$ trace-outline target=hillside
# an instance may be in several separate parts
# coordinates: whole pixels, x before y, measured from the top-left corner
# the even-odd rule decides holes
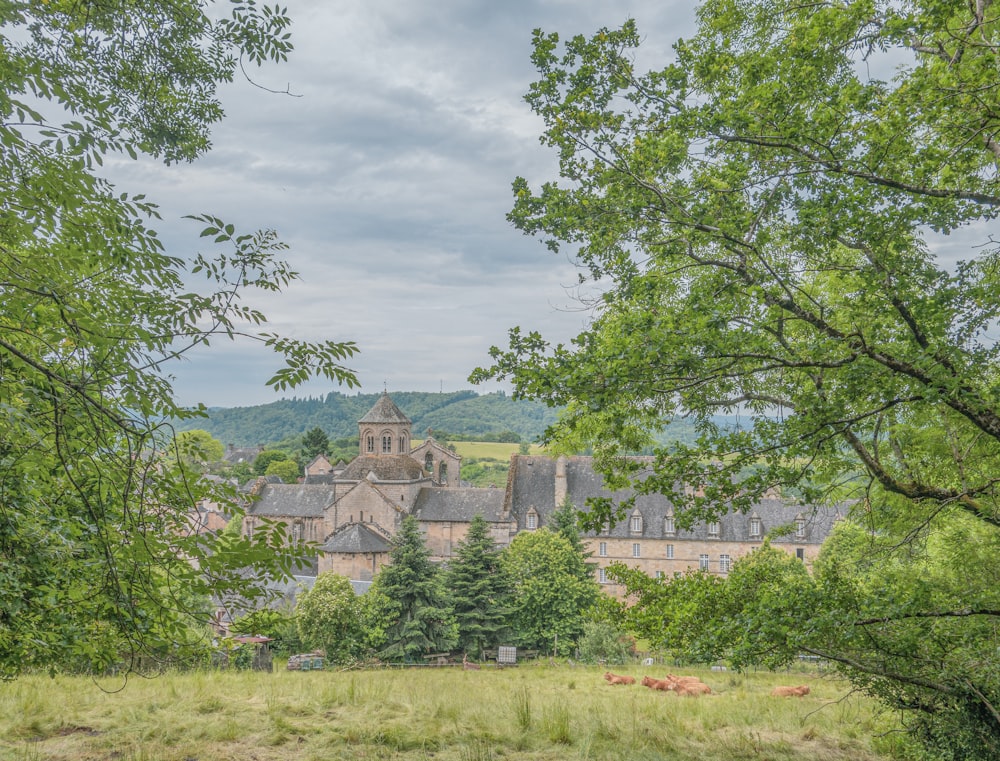
[[[209,418],[183,421],[177,424],[177,430],[204,429],[221,442],[243,446],[274,443],[319,426],[332,439],[357,436],[357,422],[376,402],[380,394],[359,394],[351,396],[332,391],[323,398],[287,399],[259,406],[209,409]],[[534,441],[556,418],[556,411],[536,402],[516,401],[501,393],[480,395],[471,390],[444,394],[429,392],[391,392],[392,400],[412,420],[414,436],[422,437],[428,428],[455,434],[473,436],[510,431],[517,433],[523,440]]]
[[[331,440],[357,436],[357,421],[368,412],[378,399],[379,394],[358,394],[351,396],[336,391],[319,398],[287,399],[259,406],[209,409],[209,418],[183,421],[176,423],[177,430],[204,429],[221,442],[238,446],[269,445],[298,436],[315,427],[321,428]],[[429,392],[391,392],[394,402],[412,420],[414,437],[422,438],[429,429],[457,436],[481,437],[508,431],[518,434],[522,441],[536,442],[547,426],[555,422],[558,411],[536,402],[514,400],[502,393],[479,394],[468,390],[444,394]],[[692,444],[697,436],[692,421],[676,418],[658,438],[663,443],[677,441]],[[738,418],[730,416],[716,416],[713,421],[724,427],[736,426]]]

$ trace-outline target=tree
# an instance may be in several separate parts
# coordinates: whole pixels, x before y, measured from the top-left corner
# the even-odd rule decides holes
[[[273,463],[278,462],[292,461],[291,455],[283,451],[267,449],[258,454],[253,463],[253,471],[255,475],[266,475],[268,470]]]
[[[100,670],[112,662],[129,669],[138,655],[174,651],[173,645],[198,644],[207,597],[252,596],[262,589],[246,580],[289,572],[291,559],[274,553],[283,537],[263,530],[252,540],[186,535],[185,513],[204,497],[236,507],[234,492],[189,477],[179,463],[167,421],[204,415],[204,408],[182,410],[172,394],[170,366],[191,348],[219,338],[245,337],[271,347],[285,359],[269,383],[283,390],[314,374],[356,386],[354,375],[341,363],[357,350],[353,343],[293,341],[266,331],[266,317],[246,300],[249,290],[278,291],[296,276],[280,257],[283,246],[272,231],[243,234],[211,214],[193,217],[220,252],[185,259],[168,252],[150,224],[159,214],[147,198],[120,194],[98,174],[104,158],[143,154],[169,162],[193,160],[209,147],[209,127],[222,116],[215,86],[232,79],[239,66],[283,60],[290,49],[285,13],[253,4],[233,5],[231,15],[211,14],[198,2],[41,3],[16,0],[2,9],[3,88],[0,92],[0,370],[0,605],[0,676],[72,662]]]
[[[299,597],[295,609],[295,619],[300,637],[307,647],[323,649],[331,663],[347,663],[358,657],[363,649],[363,631],[360,618],[360,604],[348,577],[327,571],[317,577],[314,586]]]
[[[175,438],[177,454],[184,463],[202,470],[210,464],[218,462],[222,459],[225,450],[223,444],[213,437],[206,431],[199,429],[179,432]]]
[[[411,661],[427,653],[451,650],[456,641],[456,631],[451,611],[447,603],[438,569],[431,561],[414,516],[407,516],[403,520],[390,553],[390,564],[382,568],[377,577],[379,592],[394,603],[395,615],[385,629],[386,645],[379,654],[382,658],[394,661]]]
[[[297,482],[301,474],[301,470],[294,460],[277,460],[271,462],[265,471],[265,475],[274,475],[280,477],[284,483],[293,484]]]
[[[302,455],[305,460],[310,461],[320,454],[326,454],[330,443],[327,434],[318,426],[311,429],[304,434],[302,439],[303,445]]]
[[[564,536],[543,528],[536,531],[518,533],[503,555],[503,566],[512,579],[514,590],[514,611],[512,619],[516,638],[521,645],[559,654],[569,654],[582,633],[585,613],[597,602],[600,592],[597,582],[587,568],[584,558]]]
[[[557,35],[536,32],[534,57],[540,76],[526,98],[547,125],[543,140],[559,152],[561,179],[534,190],[519,177],[510,220],[557,251],[572,248],[581,264],[581,281],[601,281],[591,325],[567,345],[550,346],[539,333],[511,330],[509,349],[492,349],[494,364],[474,374],[474,379],[511,377],[517,395],[568,408],[549,436],[550,449],[576,452],[591,446],[611,488],[628,485],[635,466],[620,455],[642,450],[675,414],[692,415],[702,433],[696,445],[654,448],[655,473],[631,484],[639,492],[663,492],[676,501],[680,526],[729,510],[746,509],[773,487],[802,498],[848,500],[864,508],[865,527],[903,539],[947,528],[962,511],[992,535],[1000,525],[995,483],[1000,445],[996,343],[989,333],[1000,310],[999,251],[986,225],[1000,210],[997,170],[1000,90],[994,72],[999,25],[988,3],[944,4],[922,0],[825,4],[722,1],[700,8],[698,34],[675,45],[676,61],[650,73],[637,72],[632,55],[640,40],[634,23],[560,44]],[[931,637],[945,618],[955,623],[952,636],[981,619],[995,620],[999,600],[948,598],[957,608],[936,608],[929,596],[923,618],[906,614]],[[942,697],[967,693],[999,737],[1000,682],[983,672],[968,684],[958,669],[939,684]],[[864,660],[857,668],[905,685],[909,671],[884,673],[882,662]],[[598,503],[590,515],[590,528],[626,514]],[[742,425],[725,431],[711,421],[714,412],[738,412]]]
[[[475,657],[480,656],[484,648],[502,644],[510,628],[508,620],[511,612],[511,586],[502,566],[500,552],[490,532],[489,525],[481,515],[476,515],[471,522],[465,539],[457,545],[455,555],[446,573],[446,586],[449,591],[458,634],[458,648]]]

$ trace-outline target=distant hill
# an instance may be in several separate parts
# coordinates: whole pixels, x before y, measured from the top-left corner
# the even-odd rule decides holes
[[[289,399],[252,407],[210,408],[208,418],[183,421],[177,424],[177,430],[203,429],[225,444],[244,446],[274,443],[319,427],[332,439],[357,436],[357,422],[375,403],[381,394],[359,394],[351,396],[338,392],[332,392],[321,398]],[[515,401],[501,392],[481,395],[469,390],[450,393],[416,392],[391,392],[392,400],[412,420],[414,437],[422,438],[429,428],[454,434],[474,436],[513,430],[525,441],[534,441],[556,418],[557,412],[538,402]]]
[[[321,428],[331,440],[357,436],[357,422],[375,403],[381,394],[357,394],[352,396],[330,391],[325,397],[299,399],[293,398],[251,407],[210,408],[208,418],[183,421],[176,424],[178,430],[203,429],[223,443],[239,446],[268,445],[298,436],[315,427]],[[472,390],[450,393],[418,392],[391,392],[392,400],[412,420],[414,437],[422,439],[428,428],[454,435],[476,437],[510,431],[519,435],[523,441],[535,442],[548,426],[555,422],[558,411],[537,402],[514,400],[502,392],[480,395]],[[677,419],[658,438],[663,442],[671,441],[694,442],[696,435],[693,425],[687,420]],[[714,420],[723,427],[735,424],[736,418],[719,416]]]

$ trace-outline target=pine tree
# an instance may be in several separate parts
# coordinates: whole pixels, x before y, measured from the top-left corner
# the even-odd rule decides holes
[[[386,628],[387,645],[378,655],[385,659],[395,661],[408,661],[427,653],[450,650],[456,643],[455,623],[442,586],[439,570],[431,561],[415,518],[408,516],[402,522],[400,531],[394,539],[389,565],[383,568],[379,575],[379,589],[395,604],[398,615]]]
[[[509,618],[511,611],[511,584],[500,563],[500,551],[489,532],[489,527],[483,516],[477,516],[472,520],[466,539],[456,547],[456,556],[447,574],[447,586],[451,593],[453,609],[458,631],[458,648],[475,657],[479,657],[485,647],[500,644],[510,631]]]

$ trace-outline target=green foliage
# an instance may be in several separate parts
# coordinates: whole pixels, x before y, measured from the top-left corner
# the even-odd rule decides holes
[[[572,654],[576,643],[583,631],[584,615],[596,602],[600,594],[599,587],[583,557],[564,536],[543,528],[536,531],[520,532],[503,554],[503,567],[512,580],[515,594],[512,620],[516,642],[525,647],[563,655]]]
[[[360,615],[361,606],[348,578],[328,571],[318,576],[312,589],[299,596],[295,610],[295,620],[301,640],[309,649],[319,648],[325,651],[327,659],[333,663],[347,663],[359,657],[363,650],[363,633]]]
[[[500,552],[490,532],[489,525],[481,515],[476,515],[471,522],[465,539],[456,546],[455,556],[445,573],[445,585],[449,592],[458,634],[457,647],[477,659],[485,648],[492,648],[505,643],[509,630],[512,588],[500,559]]]
[[[399,532],[394,539],[389,565],[382,568],[378,575],[378,591],[392,602],[394,615],[387,623],[384,636],[387,644],[379,653],[380,658],[393,661],[417,661],[423,654],[446,651],[453,648],[457,640],[456,626],[448,603],[438,568],[431,563],[416,520],[413,516],[407,516],[402,522]]]
[[[182,410],[173,399],[169,367],[191,347],[241,337],[272,347],[285,361],[271,382],[279,390],[312,374],[355,386],[354,375],[341,363],[357,351],[352,343],[290,341],[266,331],[266,316],[246,302],[250,290],[278,291],[296,276],[280,257],[284,247],[271,230],[245,234],[211,215],[193,217],[218,251],[185,260],[167,252],[150,223],[158,218],[157,207],[142,195],[120,194],[98,174],[105,158],[144,155],[170,162],[194,160],[209,147],[209,127],[222,116],[215,86],[231,80],[240,62],[281,61],[290,49],[285,12],[249,3],[232,6],[228,15],[209,13],[204,4],[190,1],[73,3],[13,1],[3,4],[0,111],[0,283],[0,586],[0,678],[38,667],[125,668],[202,646],[207,597],[262,594],[248,579],[288,573],[290,557],[276,551],[284,537],[264,529],[251,541],[187,535],[186,512],[203,498],[235,508],[235,493],[193,477],[174,445],[174,432],[163,421],[196,419],[204,410]]]
[[[179,432],[175,438],[175,443],[177,454],[184,463],[190,466],[205,469],[211,464],[219,462],[222,458],[225,450],[223,444],[201,428]]]
[[[545,125],[543,139],[558,155],[560,179],[536,187],[516,178],[511,222],[555,251],[575,256],[585,279],[601,283],[602,303],[589,327],[567,344],[550,345],[539,333],[512,329],[508,349],[492,349],[493,364],[472,378],[512,378],[516,397],[543,401],[564,411],[548,435],[551,452],[593,450],[609,486],[670,495],[681,527],[750,506],[775,487],[805,498],[855,502],[868,528],[914,554],[877,553],[874,571],[859,578],[842,568],[843,590],[811,580],[763,553],[721,584],[693,575],[647,591],[674,612],[664,623],[670,641],[712,655],[727,639],[734,659],[776,664],[820,631],[824,650],[858,685],[911,712],[934,753],[996,758],[1000,740],[992,636],[1000,609],[976,583],[955,588],[946,570],[953,564],[976,576],[959,557],[930,562],[964,513],[990,545],[1000,525],[995,479],[1000,457],[996,322],[1000,312],[996,242],[986,230],[1000,209],[1000,97],[995,70],[1000,21],[987,3],[892,2],[806,3],[725,0],[700,6],[696,34],[675,44],[676,60],[653,72],[636,70],[641,35],[633,22],[566,40],[538,30],[532,58],[539,73],[526,98]],[[704,637],[684,609],[692,600],[718,621],[753,627],[757,637]],[[656,445],[666,423],[682,413],[694,419],[701,437],[691,444]],[[589,528],[625,514],[629,506],[605,503],[590,512]],[[652,474],[621,456],[642,451],[653,453]],[[744,424],[726,430],[712,418],[720,412],[740,413]],[[844,626],[817,614],[816,597],[851,623]],[[753,604],[734,599],[741,582]]]
[[[578,657],[582,662],[591,663],[622,664],[630,661],[634,653],[635,642],[633,638],[608,622],[586,621],[583,626],[583,632],[578,644]]]
[[[254,475],[258,476],[265,475],[272,463],[288,461],[292,461],[291,456],[286,452],[279,450],[268,449],[263,451],[255,458],[252,466]]]
[[[271,462],[268,466],[264,475],[270,476],[273,475],[280,477],[284,483],[291,484],[295,484],[302,473],[298,465],[294,460],[277,460]]]
[[[505,462],[498,461],[494,458],[488,457],[479,458],[473,457],[463,457],[461,465],[461,478],[463,482],[475,487],[486,488],[491,486],[499,488],[505,488],[509,472],[509,461]]]
[[[326,454],[330,444],[328,436],[321,428],[317,426],[307,431],[302,438],[302,456],[307,462],[313,460],[317,455]]]

